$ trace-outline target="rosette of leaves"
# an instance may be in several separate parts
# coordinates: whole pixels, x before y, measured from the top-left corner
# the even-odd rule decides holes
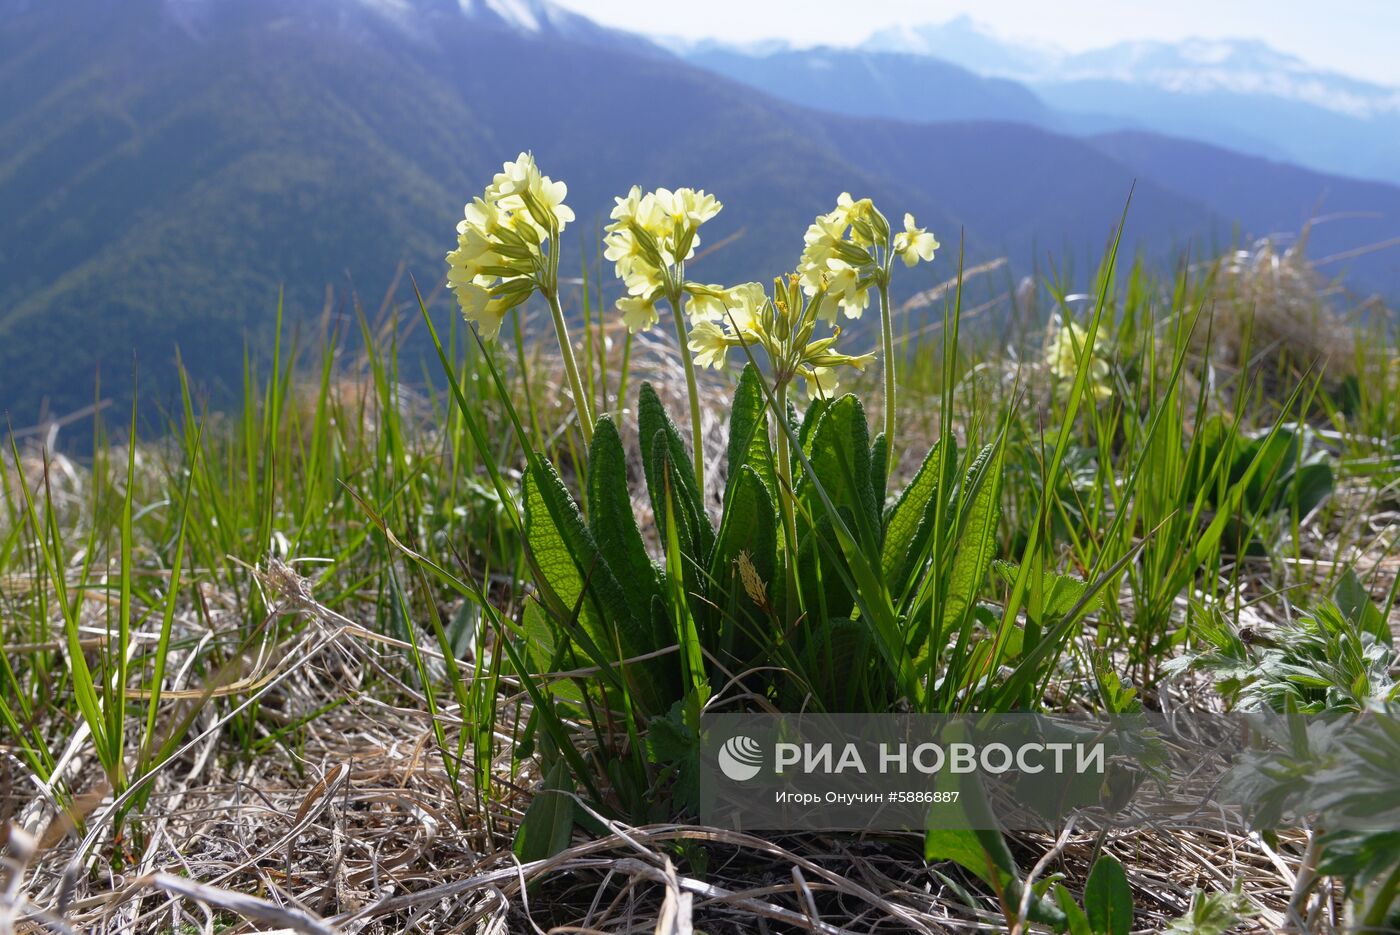
[[[629,814],[657,817],[693,802],[693,763],[700,713],[715,690],[737,679],[750,696],[780,708],[883,712],[897,705],[929,710],[945,653],[968,644],[980,619],[978,599],[996,551],[1002,453],[1000,440],[961,457],[947,435],[929,452],[908,485],[887,503],[883,436],[871,441],[864,407],[856,395],[814,401],[800,417],[791,407],[782,421],[775,418],[776,400],[752,364],[740,376],[731,409],[722,504],[715,522],[701,497],[686,444],[650,385],[642,386],[637,407],[638,443],[660,554],[653,554],[632,511],[622,436],[610,417],[598,420],[581,504],[542,454],[530,459],[523,482],[524,530],[539,600],[528,605],[524,620],[529,666],[557,709],[559,722],[581,721],[595,740],[590,767],[607,780],[613,804]],[[790,489],[775,466],[774,438],[785,431],[796,457]],[[796,515],[796,541],[789,540],[779,509],[789,497]],[[667,778],[679,778],[672,802],[656,793]]]

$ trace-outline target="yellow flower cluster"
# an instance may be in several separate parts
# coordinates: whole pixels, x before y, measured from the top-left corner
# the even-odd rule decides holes
[[[672,190],[662,188],[644,194],[639,186],[633,186],[627,196],[617,198],[605,236],[605,257],[614,263],[616,274],[624,283],[629,294],[617,304],[631,333],[650,328],[659,320],[655,305],[662,297],[677,303],[683,291],[691,294],[687,309],[693,319],[712,320],[723,314],[723,304],[711,293],[719,287],[700,287],[684,281],[684,262],[693,257],[700,242],[698,227],[718,214],[723,205],[710,194],[685,187]]]
[[[1087,377],[1087,386],[1095,401],[1103,401],[1112,394],[1108,354],[1104,331],[1097,330],[1092,348],[1086,348],[1088,337],[1087,329],[1072,320],[1067,320],[1057,330],[1045,348],[1045,361],[1052,375],[1061,383],[1069,383],[1074,380],[1083,353],[1087,350],[1090,355]]]
[[[807,302],[799,276],[775,279],[773,297],[769,299],[760,283],[746,283],[714,294],[726,305],[727,313],[721,320],[701,320],[690,329],[689,347],[700,366],[723,367],[730,348],[744,346],[763,348],[772,363],[778,382],[785,383],[795,376],[803,377],[811,394],[831,394],[838,385],[837,370],[847,365],[861,371],[875,358],[873,354],[855,356],[838,353],[834,347],[841,333],[838,327],[829,337],[813,340],[814,328],[829,297],[821,291]]]
[[[880,285],[882,277],[888,277],[888,267],[881,262],[881,251],[898,254],[907,266],[932,259],[939,244],[932,234],[915,226],[914,215],[904,214],[904,230],[891,241],[889,223],[869,199],[854,200],[849,193],[841,193],[834,211],[816,217],[804,236],[805,245],[798,267],[803,289],[810,296],[824,290],[834,301],[827,309],[828,320],[834,322],[838,309],[849,318],[859,318],[869,304],[871,287]]]
[[[457,226],[458,244],[446,257],[449,266],[448,281],[467,320],[476,323],[484,340],[496,338],[507,311],[525,301],[536,288],[553,288],[553,267],[544,249],[575,216],[564,202],[568,186],[542,175],[530,153],[521,153],[514,162],[506,162],[482,195],[464,207],[464,218]]]

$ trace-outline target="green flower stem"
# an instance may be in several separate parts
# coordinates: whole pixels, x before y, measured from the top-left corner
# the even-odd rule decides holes
[[[548,299],[565,368],[568,376],[581,431],[585,445],[590,445],[593,434],[593,419],[590,402],[584,391],[575,357],[568,333],[563,311],[558,296],[557,290],[542,290]]]
[[[694,368],[694,363],[688,345],[688,332],[683,314],[680,295],[677,291],[669,296],[669,304],[672,309],[680,356],[683,362],[688,389],[692,424],[693,458],[697,486],[704,501],[705,496],[704,461],[702,418],[697,379]]]
[[[781,488],[778,492],[784,526],[786,545],[784,552],[787,567],[785,576],[786,612],[792,616],[797,603],[798,572],[797,567],[798,553],[794,498],[795,494],[791,464],[790,444],[786,425],[788,404],[787,399],[788,381],[782,380],[776,387],[777,417],[780,421],[776,431],[777,451],[777,467]]]
[[[896,369],[894,355],[891,313],[888,290],[888,267],[885,276],[879,285],[884,381],[884,413],[886,448],[887,454],[886,475],[888,478],[893,471],[896,453],[895,443],[896,411]]]

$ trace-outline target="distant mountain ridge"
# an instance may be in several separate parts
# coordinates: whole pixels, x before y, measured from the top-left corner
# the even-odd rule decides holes
[[[942,24],[894,27],[875,31],[860,47],[869,51],[920,54],[955,63],[977,73],[1013,79],[1033,85],[1077,81],[1122,81],[1148,85],[1165,90],[1196,94],[1217,91],[1239,94],[1260,94],[1288,99],[1359,117],[1400,112],[1400,89],[1359,79],[1313,65],[1256,39],[1129,40],[1072,54],[1052,45],[1035,46],[1003,38],[965,14]]]
[[[1077,53],[1006,39],[968,16],[940,24],[906,25],[876,31],[855,50],[873,55],[866,62],[878,71],[882,56],[923,58],[930,69],[955,65],[982,79],[999,78],[1019,83],[1041,101],[1049,114],[1031,121],[1050,129],[1086,134],[1124,130],[1141,130],[1186,137],[1276,159],[1293,161],[1321,171],[1400,184],[1400,89],[1318,68],[1256,40],[1190,39],[1174,42],[1138,39]],[[749,56],[747,63],[723,62],[724,49],[713,46],[677,47],[686,58],[782,95],[799,57],[831,58],[831,51],[759,47],[726,51]],[[903,63],[867,82],[867,95],[878,101],[878,114],[912,120],[945,119],[937,109],[927,106],[932,91],[915,85],[898,107],[884,101],[884,90],[895,85],[894,74],[912,70]],[[999,119],[1008,115],[991,108],[972,118]]]
[[[32,421],[46,397],[51,411],[68,412],[90,402],[99,368],[104,392],[121,397],[135,350],[144,394],[169,401],[174,346],[216,405],[239,385],[245,337],[256,354],[267,347],[280,289],[290,321],[311,328],[333,283],[345,315],[351,288],[374,307],[401,261],[426,289],[440,281],[460,208],[505,160],[529,148],[552,176],[565,180],[579,219],[564,238],[566,270],[595,259],[596,234],[613,200],[632,184],[704,186],[727,204],[706,242],[738,238],[695,266],[694,275],[717,283],[759,278],[793,267],[806,225],[844,190],[871,197],[894,216],[910,210],[946,244],[920,288],[953,274],[953,246],[964,233],[970,262],[1005,254],[1026,273],[1051,255],[1091,266],[1103,249],[1132,188],[1126,251],[1165,261],[1182,245],[1222,245],[1254,205],[1153,160],[1180,141],[1082,139],[1031,126],[1044,106],[1032,93],[914,57],[901,57],[904,84],[937,74],[930,103],[944,107],[945,123],[843,114],[793,104],[675,57],[647,39],[555,13],[548,4],[460,4],[447,0],[106,0],[0,1],[0,164],[0,406],[18,426]],[[1299,169],[1281,174],[1269,198],[1301,212],[1343,181]],[[1352,264],[1356,285],[1400,294],[1400,269],[1371,254]],[[832,71],[878,78],[893,64],[881,53],[832,54]],[[1340,252],[1359,246],[1342,225],[1330,225],[1318,234],[1319,251]],[[939,87],[984,111],[1001,106],[1000,121],[979,120],[937,100]],[[1186,149],[1177,158],[1210,164],[1221,157]],[[1356,190],[1350,197],[1390,204],[1389,194]],[[1233,173],[1269,167],[1238,156]],[[617,294],[608,271],[595,265],[610,298]],[[811,62],[784,63],[800,76]],[[449,297],[436,311],[455,315]]]

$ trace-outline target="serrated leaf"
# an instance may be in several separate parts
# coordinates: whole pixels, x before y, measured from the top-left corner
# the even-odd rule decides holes
[[[600,550],[622,586],[632,617],[638,621],[649,621],[652,598],[658,593],[658,579],[634,516],[626,476],[626,460],[620,436],[611,418],[605,414],[596,422],[590,453],[588,478],[589,528]]]
[[[1062,617],[1077,605],[1088,589],[1088,583],[1079,577],[1051,572],[1044,572],[1041,581],[1041,589],[1044,612],[1047,618]],[[1014,585],[1020,567],[1018,563],[997,560],[993,564],[994,571],[1009,585]],[[1093,596],[1085,609],[1086,613],[1100,608],[1103,603],[1102,592]]]
[[[688,546],[688,556],[701,567],[705,567],[713,545],[714,533],[695,480],[694,465],[677,428],[667,414],[659,398],[649,383],[643,383],[639,396],[638,415],[639,437],[648,489],[657,523],[662,525],[666,512],[666,487],[664,479],[667,464],[671,465],[674,505],[677,511],[695,520],[690,529],[692,538]],[[663,541],[667,534],[661,529]]]
[[[730,414],[729,438],[727,450],[729,475],[726,488],[725,503],[729,503],[741,469],[746,466],[751,468],[768,489],[770,498],[776,498],[777,494],[772,448],[769,436],[768,409],[763,387],[763,377],[753,363],[745,365],[737,385]]]
[[[878,515],[882,515],[887,495],[887,476],[889,456],[889,445],[886,437],[882,431],[876,437],[872,445],[870,455],[872,496],[876,505]]]
[[[996,545],[997,524],[1000,516],[1001,466],[1001,449],[988,445],[969,469],[964,485],[959,533],[943,607],[943,622],[945,629],[956,626],[974,603],[990,568]]]
[[[862,404],[854,394],[846,394],[828,405],[818,418],[808,443],[808,457],[815,475],[832,503],[839,509],[849,510],[853,521],[850,527],[871,554],[878,547],[879,513],[872,491],[869,432]],[[798,495],[806,498],[811,515],[820,515],[824,506],[811,490],[810,477],[798,483]]]
[[[714,587],[722,591],[712,595],[711,602],[720,607],[727,607],[729,595],[756,620],[767,618],[766,607],[761,608],[746,591],[736,564],[741,553],[745,554],[758,578],[771,589],[775,578],[778,522],[774,506],[767,487],[752,466],[742,465],[732,483],[734,492],[725,511],[710,568],[710,578]],[[765,604],[773,599],[771,592],[765,598]]]
[[[557,623],[570,627],[573,640],[589,661],[606,668],[623,657],[638,655],[658,648],[651,643],[651,627],[633,617],[621,587],[585,525],[579,509],[551,464],[538,454],[531,459],[525,475],[524,494],[526,540],[541,590],[545,592]],[[633,667],[631,671],[638,676],[649,691],[648,697],[654,697],[655,680],[645,677],[646,668]]]
[[[906,486],[889,512],[885,525],[881,555],[881,568],[891,595],[897,598],[903,594],[915,570],[914,566],[924,555],[927,541],[932,531],[932,507],[942,482],[942,461],[939,444],[935,443],[912,480]]]

